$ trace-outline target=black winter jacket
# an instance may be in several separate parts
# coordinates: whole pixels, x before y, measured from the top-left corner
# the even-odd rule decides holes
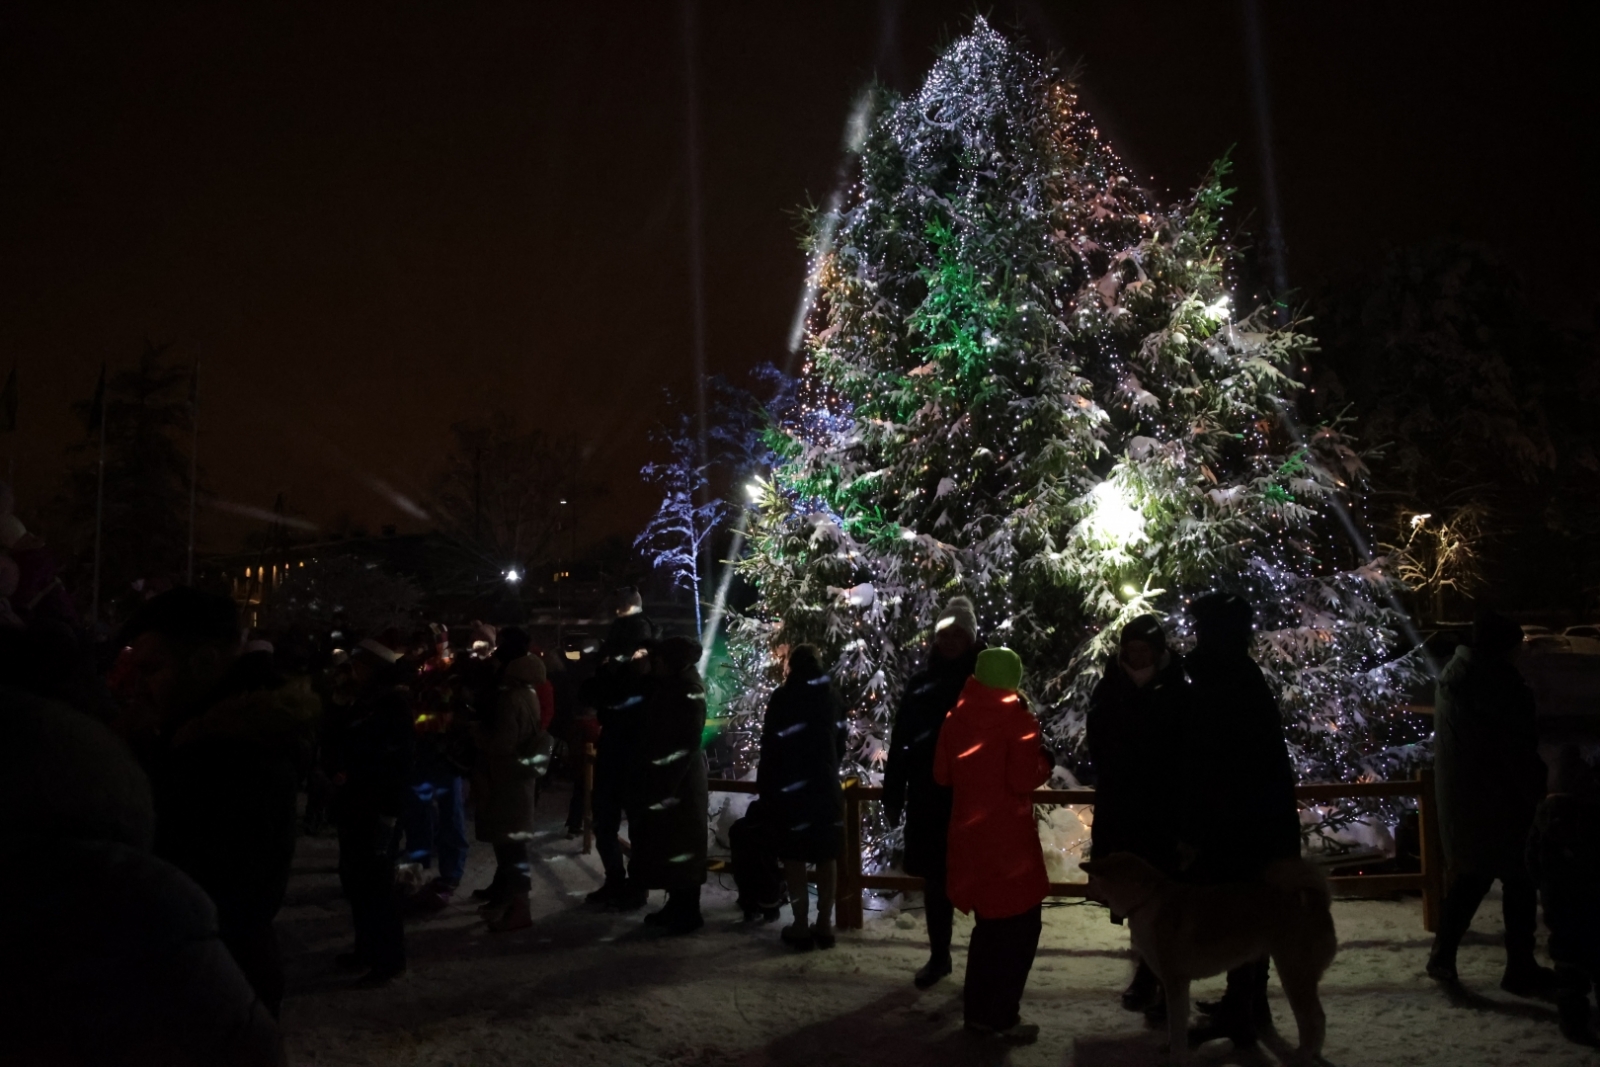
[[[1198,850],[1198,857],[1188,876],[1203,883],[1248,880],[1271,861],[1300,856],[1299,812],[1294,795],[1295,777],[1286,746],[1280,711],[1258,665],[1245,653],[1212,653],[1201,648],[1185,657],[1184,668],[1190,683],[1191,713],[1186,717],[1182,748],[1186,771],[1179,839]]]
[[[1092,856],[1099,857],[1118,852],[1131,852],[1169,874],[1177,869],[1178,826],[1175,812],[1181,810],[1183,721],[1188,695],[1188,685],[1180,659],[1174,655],[1141,689],[1113,656],[1093,693],[1087,720],[1087,743],[1096,778],[1091,841]]]
[[[705,692],[694,663],[678,663],[672,676],[652,678],[633,763],[624,788],[633,851],[628,873],[646,888],[679,889],[705,884],[708,843],[708,778],[702,745],[706,716]]]
[[[841,698],[826,675],[805,681],[792,678],[772,694],[767,707],[761,740],[758,779],[763,816],[772,828],[774,845],[780,858],[815,863],[836,857],[842,833],[843,795],[838,773],[845,739],[845,712]]]
[[[883,785],[885,813],[891,824],[897,822],[903,809],[906,817],[903,866],[907,872],[929,878],[944,875],[952,793],[933,781],[934,756],[945,717],[957,702],[968,678],[972,675],[981,644],[957,660],[949,660],[932,651],[924,670],[910,678],[895,717]]]
[[[336,818],[342,821],[359,821],[375,817],[399,817],[414,774],[415,738],[412,712],[404,689],[380,682],[364,689],[334,733],[332,772],[346,776],[336,795]]]

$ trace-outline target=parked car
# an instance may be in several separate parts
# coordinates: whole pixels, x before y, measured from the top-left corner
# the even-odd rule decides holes
[[[1568,650],[1574,653],[1593,655],[1600,655],[1600,624],[1583,624],[1569,627],[1564,630],[1562,635],[1568,643]]]

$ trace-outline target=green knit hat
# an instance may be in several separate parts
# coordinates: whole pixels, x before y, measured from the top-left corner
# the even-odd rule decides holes
[[[1019,687],[1023,671],[1022,663],[1018,654],[1008,648],[998,647],[983,650],[978,656],[974,673],[976,678],[985,685],[1003,690],[1014,691]]]

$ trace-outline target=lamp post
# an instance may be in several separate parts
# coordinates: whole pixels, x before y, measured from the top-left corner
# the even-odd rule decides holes
[[[557,647],[559,656],[565,657],[564,634],[563,584],[570,572],[570,552],[565,564],[555,577],[557,596]],[[566,509],[569,503],[566,498],[561,498],[558,505],[563,509],[558,520],[558,539],[561,526],[567,515]]]

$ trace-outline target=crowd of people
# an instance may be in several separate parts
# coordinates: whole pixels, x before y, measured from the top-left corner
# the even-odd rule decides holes
[[[515,627],[474,626],[470,646],[453,647],[446,628],[340,636],[338,644],[246,633],[230,599],[180,586],[145,600],[100,660],[52,597],[59,587],[33,573],[26,607],[0,614],[0,693],[7,739],[0,776],[7,830],[56,890],[21,903],[23,880],[6,881],[4,1028],[42,1063],[66,1047],[79,1062],[274,1063],[283,1055],[275,1024],[285,992],[275,927],[300,833],[331,825],[338,835],[340,885],[351,909],[351,945],[336,961],[369,987],[386,986],[406,970],[404,909],[441,910],[463,892],[469,829],[494,851],[493,880],[469,891],[491,932],[528,928],[534,808],[548,773],[593,744],[592,826],[605,877],[589,905],[641,910],[655,889],[666,897],[643,921],[669,935],[701,929],[708,837],[705,693],[695,639],[660,635],[629,590],[596,654],[574,663]],[[886,820],[903,828],[903,869],[922,878],[929,956],[911,979],[926,990],[953,973],[954,911],[974,916],[963,985],[966,1027],[1011,1044],[1037,1038],[1020,1011],[1050,892],[1031,797],[1058,763],[1024,697],[1023,663],[1011,649],[985,646],[971,601],[956,596],[937,618],[925,667],[908,681],[893,721],[883,782]],[[1133,853],[1173,878],[1207,886],[1246,881],[1302,849],[1294,776],[1277,703],[1251,653],[1253,609],[1236,595],[1210,594],[1189,605],[1197,642],[1180,656],[1153,615],[1131,621],[1093,694],[1086,739],[1096,786],[1091,855]],[[1559,998],[1567,1036],[1590,1042],[1587,995],[1600,953],[1600,867],[1595,773],[1569,758],[1548,798],[1530,696],[1513,663],[1521,631],[1488,613],[1439,678],[1437,766],[1441,820],[1452,875],[1427,973],[1454,984],[1456,949],[1493,881],[1503,884],[1507,991]],[[730,832],[739,906],[751,922],[792,914],[779,939],[796,952],[833,948],[848,712],[815,646],[790,647],[761,732],[756,801]],[[1237,968],[1192,1037],[1253,1045],[1269,1020],[1266,959]],[[14,519],[1,524],[0,580],[14,592],[30,542]],[[1156,1019],[1165,1011],[1159,980],[1141,961],[1121,1003]],[[1537,901],[1542,894],[1555,970],[1534,957]],[[406,895],[397,891],[397,868],[434,872]],[[583,830],[585,790],[574,788],[567,829]]]

